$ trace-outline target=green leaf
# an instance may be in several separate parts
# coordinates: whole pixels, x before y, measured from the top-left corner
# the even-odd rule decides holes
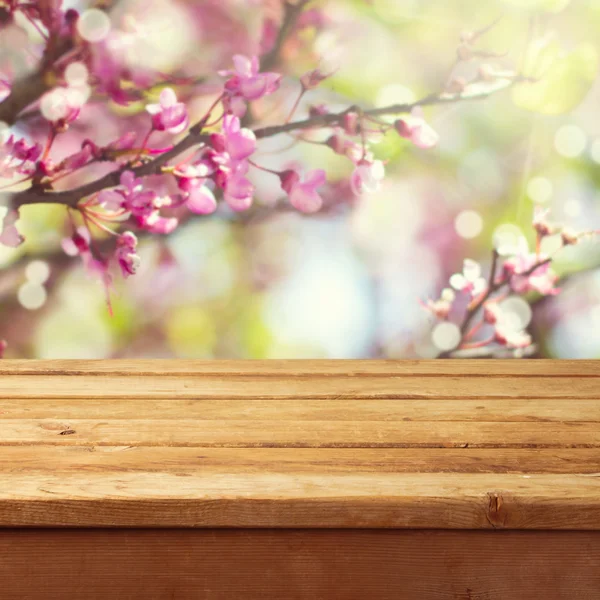
[[[592,44],[582,44],[570,53],[565,53],[557,42],[540,41],[531,50],[526,60],[524,75],[531,77],[537,81],[522,84],[514,88],[512,95],[513,102],[521,108],[547,115],[557,115],[571,111],[584,99],[594,82],[598,67],[598,51]]]

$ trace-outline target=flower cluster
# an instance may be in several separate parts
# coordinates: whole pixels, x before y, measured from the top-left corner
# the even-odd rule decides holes
[[[16,176],[21,175],[31,176],[36,169],[36,163],[41,156],[43,150],[40,144],[36,143],[29,144],[24,138],[16,139],[15,135],[11,135],[0,147],[0,178],[5,178],[10,179]]]
[[[314,213],[333,205],[334,190],[344,190],[344,202],[380,190],[387,169],[375,145],[389,132],[399,146],[433,149],[440,137],[424,116],[421,105],[447,102],[448,88],[412,104],[373,108],[352,107],[334,110],[322,104],[304,107],[300,101],[335,74],[315,67],[282,86],[281,62],[286,53],[285,36],[292,36],[296,50],[304,43],[298,33],[309,27],[318,30],[327,22],[322,9],[305,7],[306,2],[288,3],[266,15],[260,44],[247,56],[230,49],[204,73],[197,61],[169,75],[137,58],[149,33],[132,15],[110,10],[110,2],[79,10],[64,8],[62,0],[1,1],[2,22],[27,22],[42,40],[31,56],[42,58],[31,66],[31,80],[40,87],[33,93],[16,82],[14,65],[0,65],[0,121],[6,121],[9,133],[0,147],[0,177],[30,187],[13,193],[0,232],[0,242],[14,248],[24,241],[16,226],[21,205],[51,202],[65,206],[67,237],[61,245],[66,254],[79,257],[88,271],[100,277],[108,291],[115,270],[127,278],[139,271],[138,238],[145,235],[168,235],[191,216],[246,211],[263,200],[257,197],[256,176],[266,172],[272,177],[279,197],[274,200],[303,213]],[[486,282],[477,263],[465,261],[463,272],[454,275],[439,300],[428,300],[426,307],[441,320],[452,319],[459,297],[468,298],[467,314],[482,305],[486,324],[496,327],[496,342],[515,346],[515,336],[508,336],[496,290],[505,285],[518,295],[532,292],[554,294],[556,278],[538,250],[533,253],[523,251],[505,259],[501,271]],[[267,161],[261,139],[274,136],[293,143],[319,144],[348,160],[345,177],[328,183],[326,171],[290,161],[275,169]],[[473,43],[483,34],[477,31],[461,41],[461,61],[478,55]],[[117,126],[105,130],[95,122],[110,113]],[[545,219],[540,215],[535,224],[539,237],[545,235]],[[575,243],[579,237],[563,229],[563,243]],[[34,126],[14,126],[27,113]],[[488,70],[476,78],[493,81],[496,75]],[[288,12],[296,14],[294,22],[286,22]],[[309,113],[293,120],[297,110]],[[232,65],[223,70],[225,60]]]
[[[483,278],[481,266],[475,261],[468,259],[464,260],[463,271],[452,275],[449,281],[450,286],[444,289],[438,299],[428,299],[423,305],[443,326],[444,337],[436,336],[437,325],[433,331],[434,342],[443,355],[455,351],[498,346],[519,351],[531,347],[532,340],[526,329],[531,317],[531,310],[525,296],[531,293],[541,296],[550,296],[558,294],[560,290],[556,287],[558,277],[552,268],[552,257],[541,251],[543,238],[553,235],[560,235],[563,247],[575,244],[584,238],[599,233],[595,231],[575,233],[567,228],[557,226],[547,221],[547,212],[536,209],[532,224],[536,235],[536,251],[530,252],[526,238],[521,237],[513,249],[494,250],[489,279]]]

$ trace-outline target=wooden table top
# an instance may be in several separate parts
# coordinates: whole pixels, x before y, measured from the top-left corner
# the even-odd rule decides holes
[[[600,361],[112,361],[0,361],[0,526],[119,527],[420,528],[459,529],[600,529]]]

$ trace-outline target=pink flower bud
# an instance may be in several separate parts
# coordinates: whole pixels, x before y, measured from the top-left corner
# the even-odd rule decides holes
[[[281,186],[284,191],[289,194],[294,185],[295,185],[299,182],[300,178],[299,174],[295,171],[290,169],[285,171],[280,174]]]
[[[333,73],[325,74],[318,68],[313,70],[306,73],[300,77],[300,81],[305,90],[313,89],[319,86],[321,82],[330,77]]]
[[[343,117],[342,122],[342,126],[345,132],[349,135],[356,135],[358,131],[358,114],[351,112],[353,113],[346,113]]]

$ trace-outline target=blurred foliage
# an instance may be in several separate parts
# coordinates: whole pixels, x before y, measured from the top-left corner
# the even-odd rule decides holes
[[[493,235],[502,224],[517,227],[533,242],[530,223],[535,203],[552,209],[552,218],[576,229],[600,228],[600,139],[598,66],[600,47],[600,0],[448,0],[440,3],[421,0],[325,0],[313,3],[329,16],[326,29],[305,29],[298,44],[283,48],[288,72],[296,76],[318,65],[334,75],[301,101],[297,116],[304,117],[310,105],[324,104],[337,110],[354,103],[379,106],[410,101],[442,89],[451,75],[472,79],[482,61],[501,71],[516,70],[534,80],[497,93],[484,100],[426,107],[425,118],[441,134],[438,148],[422,151],[391,132],[372,145],[375,155],[386,161],[387,179],[380,193],[358,199],[342,186],[342,201],[326,212],[308,217],[271,208],[281,197],[278,185],[268,173],[253,173],[257,187],[256,209],[246,216],[221,212],[209,218],[193,218],[165,240],[145,239],[141,273],[125,281],[115,277],[112,299],[114,317],[108,314],[101,286],[86,277],[75,259],[65,270],[56,232],[68,231],[64,208],[39,206],[23,209],[22,225],[28,243],[17,251],[0,249],[7,284],[0,284],[2,336],[12,343],[6,356],[61,357],[162,356],[212,358],[431,356],[430,321],[417,301],[437,294],[467,256],[489,265]],[[561,297],[537,303],[532,330],[545,356],[600,357],[600,246],[588,243],[556,254],[557,269],[564,274],[585,270],[590,273],[567,279]],[[298,161],[326,169],[333,184],[348,176],[353,166],[321,144],[294,145],[289,135],[262,141],[256,161],[274,170]],[[75,148],[83,136],[146,127],[141,103],[91,114],[82,131],[68,138]],[[16,302],[16,291],[24,280],[28,257],[46,257],[51,268],[47,304],[30,312]],[[170,67],[178,76],[203,77],[197,66],[216,55],[215,31],[199,34],[195,45]],[[483,29],[502,17],[481,39],[477,48],[499,56],[455,65],[461,32]],[[297,82],[289,77],[276,101],[256,110],[269,123],[284,121],[298,92]],[[255,35],[257,14],[239,1],[223,0],[231,19]],[[458,234],[455,219],[465,210],[481,216],[481,229],[468,236]],[[221,42],[229,55],[247,49],[247,41],[231,35]],[[305,137],[314,142],[324,141],[331,132],[308,132]],[[190,101],[199,114],[207,108],[203,99]],[[142,93],[150,101],[158,96],[158,88]],[[197,8],[202,3],[179,2]]]

